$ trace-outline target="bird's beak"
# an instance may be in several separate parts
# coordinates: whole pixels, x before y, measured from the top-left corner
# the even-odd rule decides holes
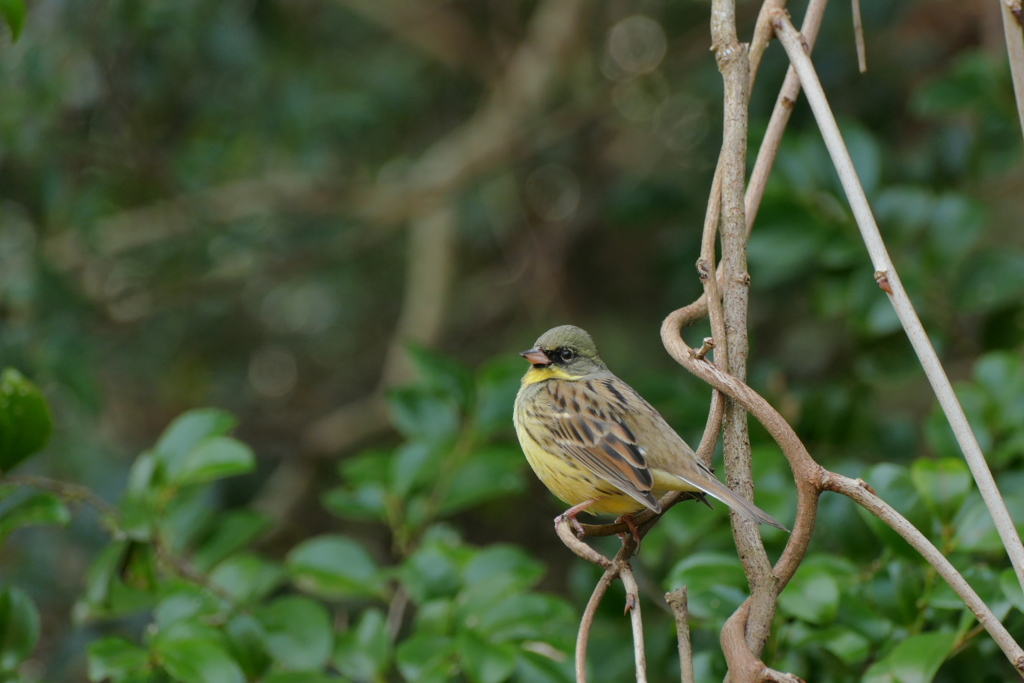
[[[520,355],[527,359],[533,366],[546,366],[551,365],[553,361],[551,359],[544,351],[538,348],[533,348],[526,351],[521,352]]]

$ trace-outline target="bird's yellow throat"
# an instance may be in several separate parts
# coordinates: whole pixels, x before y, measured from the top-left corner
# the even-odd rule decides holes
[[[577,380],[583,376],[572,375],[563,369],[553,365],[548,366],[532,366],[522,379],[522,385],[527,385],[552,379]]]

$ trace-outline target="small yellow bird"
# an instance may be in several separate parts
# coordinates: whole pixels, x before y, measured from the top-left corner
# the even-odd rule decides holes
[[[779,522],[722,484],[660,415],[637,391],[609,371],[589,334],[578,327],[567,325],[553,328],[539,338],[533,348],[521,353],[531,364],[524,377],[514,406],[514,423],[523,450],[534,472],[553,494],[572,507],[563,513],[583,536],[575,515],[582,511],[619,515],[636,535],[631,516],[645,508],[660,512],[659,497],[669,491],[704,492],[722,501],[751,521],[768,524],[786,530]]]

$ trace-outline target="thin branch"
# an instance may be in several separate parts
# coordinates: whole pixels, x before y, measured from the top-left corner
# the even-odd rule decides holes
[[[689,619],[687,599],[687,590],[685,586],[665,594],[665,599],[672,611],[676,625],[678,650],[681,669],[681,683],[695,683],[692,648],[690,637]]]
[[[867,69],[866,60],[866,52],[861,12],[860,0],[852,0],[852,15],[856,49],[858,61],[858,65],[860,73],[865,73]]]
[[[822,482],[822,488],[846,495],[889,526],[908,542],[936,571],[968,606],[1017,670],[1024,674],[1024,649],[1017,643],[992,611],[977,594],[941,551],[907,520],[883,500],[877,496],[863,480],[856,480],[831,472],[825,472]]]
[[[1022,131],[1024,135],[1024,29],[1022,29],[1022,0],[998,0],[1001,7],[1002,20],[1008,56],[1014,87],[1018,114]]]
[[[577,636],[575,656],[576,683],[587,683],[586,666],[586,654],[591,630],[598,606],[615,578],[614,574],[609,570],[604,573],[598,581],[581,618],[581,624]]]
[[[635,662],[636,678],[637,683],[647,683],[647,670],[644,643],[643,625],[639,595],[639,587],[628,560],[621,565],[619,572],[619,577],[623,582],[626,592],[626,605],[625,610],[630,614],[631,620]]]
[[[763,139],[759,148],[754,167],[747,188],[745,205],[748,234],[754,224],[763,196],[771,169],[773,167],[783,134],[791,116],[793,108],[800,91],[800,79],[791,65],[787,70],[783,85],[780,90]],[[806,10],[801,29],[808,50],[813,50],[828,0],[811,0]]]
[[[1024,588],[1024,547],[974,434],[946,374],[888,254],[853,164],[810,59],[804,50],[800,36],[785,13],[775,14],[774,24],[776,32],[799,76],[815,117],[842,183],[876,272],[880,272],[885,276],[892,291],[888,295],[929,381],[950,424],[1014,567],[1019,581]]]
[[[119,512],[117,508],[86,487],[78,484],[36,475],[7,475],[0,478],[0,484],[32,488],[46,491],[55,495],[66,503],[85,503],[101,514],[106,521],[118,526]]]

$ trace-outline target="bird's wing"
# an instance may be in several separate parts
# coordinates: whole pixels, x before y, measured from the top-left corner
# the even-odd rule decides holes
[[[651,492],[654,477],[648,467],[643,451],[633,432],[626,424],[627,407],[623,394],[610,391],[602,378],[593,380],[548,381],[546,388],[553,405],[543,418],[556,445],[565,456],[601,478],[650,509],[660,512],[660,506]]]

